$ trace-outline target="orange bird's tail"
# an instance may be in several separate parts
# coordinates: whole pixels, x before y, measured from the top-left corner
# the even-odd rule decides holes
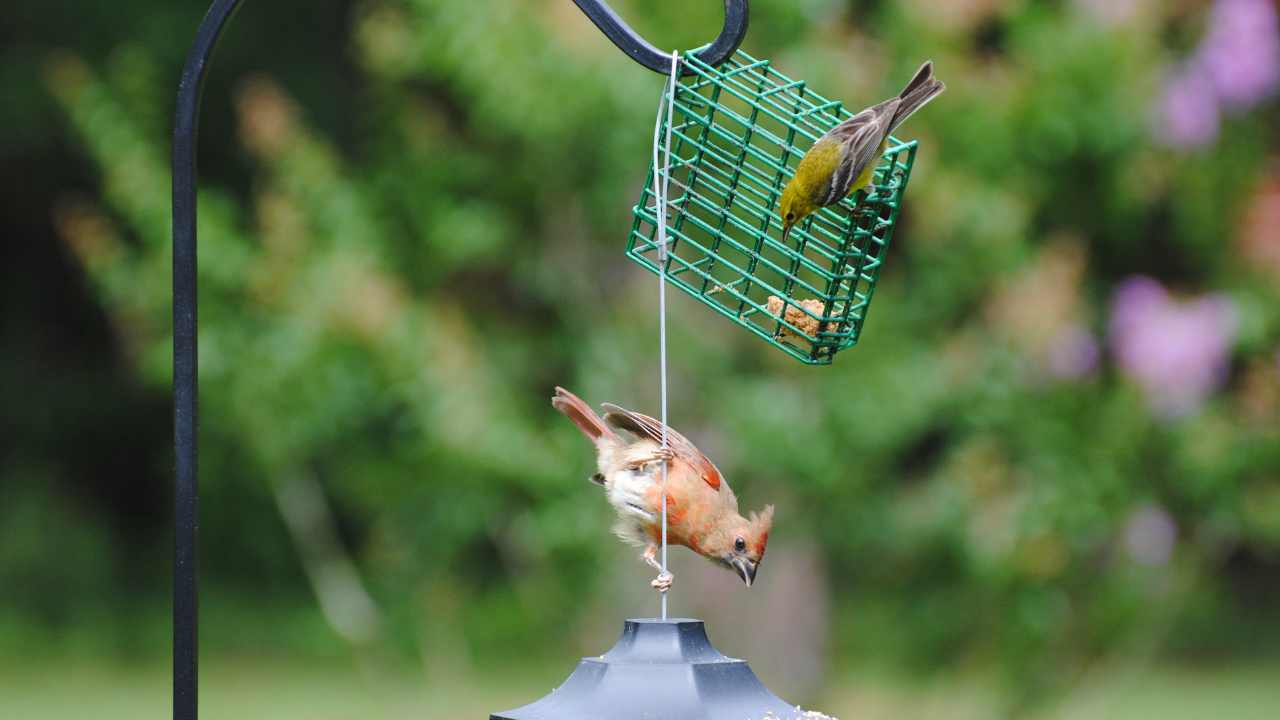
[[[613,431],[608,428],[597,414],[582,399],[561,387],[556,387],[556,393],[551,402],[554,407],[568,418],[594,443],[598,442],[603,437],[610,437],[614,435]]]

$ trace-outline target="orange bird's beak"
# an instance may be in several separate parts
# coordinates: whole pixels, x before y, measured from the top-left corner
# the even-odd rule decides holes
[[[745,584],[749,587],[753,584],[758,568],[758,564],[742,557],[738,557],[731,560],[730,564],[734,570],[738,572]]]

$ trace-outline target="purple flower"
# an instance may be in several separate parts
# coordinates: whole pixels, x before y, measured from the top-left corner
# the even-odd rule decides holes
[[[1197,51],[1167,82],[1156,112],[1158,135],[1166,144],[1178,147],[1201,147],[1216,139],[1223,109],[1244,110],[1260,103],[1280,89],[1280,23],[1273,0],[1217,0],[1210,15],[1208,30]]]
[[[1221,100],[1227,105],[1240,108],[1252,107],[1268,97],[1280,86],[1280,28],[1273,0],[1217,0],[1211,13],[1208,33],[1199,49],[1199,60],[1210,76]]]
[[[1215,89],[1208,74],[1192,63],[1168,80],[1156,115],[1158,136],[1168,145],[1187,148],[1202,147],[1214,141],[1218,135],[1220,122],[1220,113]]]
[[[1212,392],[1221,386],[1227,374],[1230,349],[1235,337],[1236,319],[1233,304],[1224,297],[1212,295],[1185,302],[1174,301],[1157,281],[1146,277],[1134,277],[1123,282],[1113,296],[1110,329],[1111,351],[1120,369],[1140,386],[1152,411],[1166,418],[1179,417],[1195,411]]]

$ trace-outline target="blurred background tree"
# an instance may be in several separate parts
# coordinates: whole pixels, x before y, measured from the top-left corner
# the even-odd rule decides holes
[[[745,49],[855,107],[886,95],[929,56],[950,90],[909,125],[923,150],[863,342],[829,368],[804,368],[682,297],[671,300],[673,422],[718,460],[748,505],[779,504],[770,558],[751,592],[677,552],[676,610],[706,617],[721,649],[745,655],[784,696],[874,717],[872,678],[884,671],[915,686],[972,673],[1000,677],[974,717],[1053,712],[1103,672],[1274,661],[1280,638],[1280,148],[1280,33],[1274,1],[755,0]],[[621,257],[630,210],[644,178],[660,79],[621,56],[568,1],[312,0],[245,4],[222,43],[205,92],[200,157],[203,652],[211,658],[261,655],[426,667],[425,683],[523,668],[543,684],[561,678],[574,654],[600,652],[623,616],[653,613],[642,566],[608,534],[608,509],[588,483],[590,452],[547,402],[554,384],[637,408],[657,407],[654,279]],[[162,661],[167,644],[170,531],[169,138],[173,88],[203,3],[10,1],[0,16],[0,156],[9,179],[2,197],[5,314],[0,330],[0,664],[34,656]],[[720,28],[720,3],[616,2],[615,8],[660,47],[695,47]],[[951,700],[936,717],[966,717]]]

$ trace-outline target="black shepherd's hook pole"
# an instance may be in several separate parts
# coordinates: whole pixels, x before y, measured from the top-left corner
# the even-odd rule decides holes
[[[241,4],[241,0],[214,0],[198,29],[183,70],[177,95],[172,160],[173,210],[173,361],[175,472],[175,542],[173,588],[173,720],[196,720],[198,713],[198,596],[197,577],[198,501],[197,265],[196,208],[198,114],[207,64],[224,26]],[[573,0],[603,33],[636,62],[657,72],[668,73],[670,57],[640,37],[603,2],[596,0]],[[726,20],[719,37],[694,54],[705,63],[718,66],[739,47],[747,28],[747,0],[725,0]]]
[[[198,496],[197,473],[197,242],[196,233],[197,145],[199,106],[207,64],[222,29],[242,0],[215,0],[201,23],[182,72],[176,103],[172,161],[173,211],[173,321],[175,484],[175,543],[173,589],[173,716],[175,720],[196,720],[198,713],[198,599],[197,576]]]

